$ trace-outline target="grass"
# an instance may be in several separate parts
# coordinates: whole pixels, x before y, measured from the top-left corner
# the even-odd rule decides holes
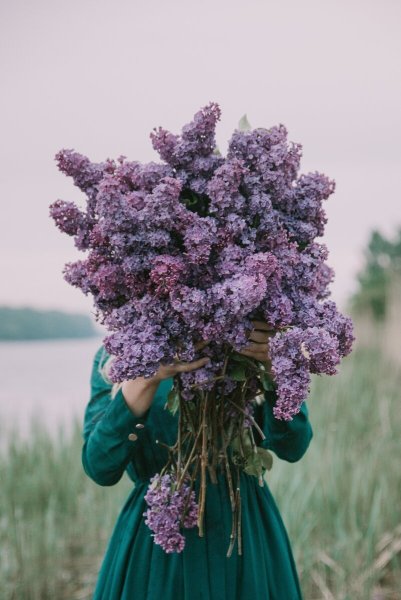
[[[268,481],[279,506],[290,536],[306,600],[370,600],[400,599],[401,581],[401,506],[400,501],[401,473],[399,465],[401,421],[400,401],[401,375],[400,369],[383,361],[379,350],[367,349],[356,351],[342,363],[340,373],[334,378],[315,376],[308,404],[314,435],[310,448],[300,462],[291,464],[276,460]]]
[[[401,597],[401,471],[399,467],[401,420],[400,400],[401,370],[383,359],[381,351],[371,348],[356,350],[342,362],[338,376],[314,376],[308,404],[314,436],[309,449],[301,461],[291,464],[275,458],[273,468],[266,476],[278,504],[290,537],[306,600],[394,600]],[[132,486],[126,475],[117,486],[105,488],[99,487],[84,474],[81,464],[81,423],[76,422],[71,436],[66,439],[60,429],[56,443],[38,423],[33,424],[29,441],[23,441],[14,432],[0,458],[0,544],[2,548],[0,567],[0,600],[90,600],[98,569],[116,518]]]
[[[30,441],[26,442],[14,434],[0,460],[0,544],[2,548],[2,558],[0,564],[0,600],[90,599],[96,574],[108,537],[123,501],[131,488],[128,478],[124,477],[119,485],[108,489],[98,486],[87,477],[81,466],[81,424],[76,422],[72,436],[66,440],[60,430],[56,444],[46,431],[37,424],[33,425]]]

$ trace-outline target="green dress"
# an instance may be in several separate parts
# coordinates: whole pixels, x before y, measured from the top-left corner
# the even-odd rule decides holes
[[[134,485],[117,519],[99,572],[92,600],[302,600],[302,594],[288,536],[276,504],[266,483],[261,488],[256,477],[241,472],[240,485],[242,505],[242,556],[238,555],[236,544],[230,557],[226,557],[231,527],[231,510],[229,497],[223,472],[218,472],[218,483],[213,485],[208,475],[205,512],[205,536],[200,538],[197,527],[185,530],[186,545],[181,553],[166,554],[162,548],[154,543],[143,514],[148,507],[144,498],[151,476],[160,470],[167,460],[167,449],[155,443],[157,439],[171,445],[176,441],[178,417],[164,408],[167,395],[173,384],[172,377],[160,383],[150,408],[140,417],[135,416],[127,404],[121,390],[111,399],[111,385],[104,380],[98,369],[109,356],[102,344],[95,354],[91,378],[91,396],[84,415],[82,461],[85,473],[100,486],[116,485],[126,471]],[[307,449],[313,434],[309,420],[307,405],[303,403],[301,411],[289,422],[279,421],[273,417],[272,409],[275,392],[266,392],[266,401],[256,408],[260,411],[258,419],[266,437],[259,445],[273,451],[279,458],[292,462],[299,460]],[[136,433],[137,439],[128,439],[129,433]]]

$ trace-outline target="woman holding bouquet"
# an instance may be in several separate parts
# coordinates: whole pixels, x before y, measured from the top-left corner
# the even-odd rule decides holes
[[[262,475],[272,464],[271,451],[285,461],[296,462],[305,454],[312,436],[306,403],[312,374],[334,375],[341,358],[350,354],[354,338],[352,320],[338,311],[335,302],[329,299],[334,270],[327,263],[328,247],[316,240],[323,235],[327,219],[323,204],[335,190],[335,181],[317,171],[298,174],[303,146],[288,140],[286,125],[252,128],[243,118],[231,137],[224,157],[216,145],[215,129],[222,112],[217,102],[209,102],[176,135],[159,126],[149,135],[162,163],[130,161],[123,155],[97,163],[67,147],[55,154],[58,166],[86,196],[86,209],[58,198],[50,207],[50,214],[59,230],[73,237],[76,248],[89,253],[85,259],[67,263],[63,271],[66,282],[93,296],[96,318],[109,330],[94,358],[90,399],[85,415],[82,460],[86,474],[101,486],[116,485],[125,471],[135,484],[117,520],[99,574],[94,600],[187,600],[300,600],[302,596],[289,540],[276,504]]]
[[[84,417],[82,460],[85,471],[92,480],[103,486],[116,485],[125,471],[135,484],[117,520],[100,569],[93,599],[100,600],[233,600],[302,600],[302,595],[290,543],[276,504],[265,481],[262,486],[255,477],[242,471],[240,477],[241,503],[241,554],[234,552],[227,558],[226,551],[231,529],[230,497],[224,473],[217,471],[217,483],[210,480],[209,471],[204,517],[204,536],[200,536],[197,527],[185,530],[185,549],[181,552],[166,552],[152,540],[151,532],[143,517],[147,506],[144,497],[148,489],[150,478],[161,470],[167,459],[167,448],[176,442],[178,417],[164,408],[175,375],[197,369],[205,365],[209,359],[203,358],[189,363],[179,362],[161,366],[153,377],[124,380],[113,399],[105,368],[111,357],[102,345],[95,354],[91,378],[91,396]],[[280,458],[292,462],[300,460],[308,447],[313,434],[305,401],[292,420],[284,421],[275,418],[272,411],[276,398],[276,390],[264,391],[265,401],[255,406],[254,418],[258,426],[254,431],[258,446],[271,450]],[[252,320],[254,328],[249,337],[250,344],[239,353],[261,362],[270,370],[268,339],[274,333],[264,321]],[[204,342],[198,345],[199,350],[208,343]],[[258,428],[266,437],[258,436]],[[195,491],[200,490],[196,480]]]

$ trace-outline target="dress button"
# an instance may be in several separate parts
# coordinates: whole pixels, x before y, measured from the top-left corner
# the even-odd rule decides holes
[[[128,435],[128,439],[132,441],[138,440],[137,439],[138,437],[136,433],[131,433]]]
[[[137,423],[135,427],[138,429],[140,429],[144,428],[144,424],[141,423]]]

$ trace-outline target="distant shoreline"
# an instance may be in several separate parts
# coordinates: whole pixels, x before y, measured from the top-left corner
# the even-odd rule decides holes
[[[70,313],[60,310],[55,310],[37,309],[29,307],[18,307],[0,306],[0,342],[53,340],[70,339],[83,339],[99,337],[103,334],[95,326],[89,315],[77,313]]]

